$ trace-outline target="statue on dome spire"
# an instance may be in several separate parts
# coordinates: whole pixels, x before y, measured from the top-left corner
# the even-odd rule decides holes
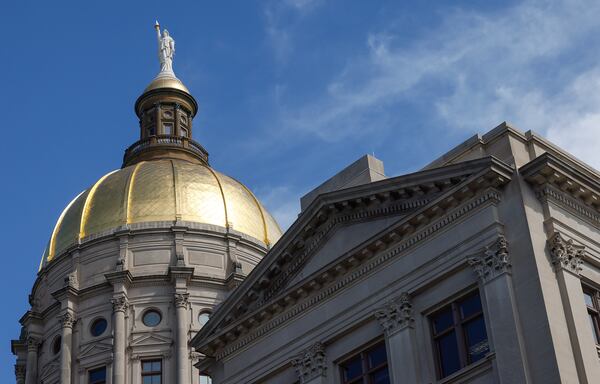
[[[155,28],[157,33],[158,45],[158,52],[160,64],[160,72],[174,73],[172,64],[175,51],[175,44],[174,40],[166,29],[164,28],[161,36],[160,25],[157,20],[155,23]]]

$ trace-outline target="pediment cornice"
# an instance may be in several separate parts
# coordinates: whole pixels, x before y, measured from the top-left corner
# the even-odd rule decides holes
[[[494,158],[485,158],[438,169],[430,170],[319,196],[272,250],[265,257],[252,273],[214,315],[212,319],[193,340],[202,340],[201,352],[211,355],[227,344],[261,325],[279,313],[296,304],[334,279],[362,265],[376,255],[392,247],[400,247],[396,254],[415,244],[480,204],[501,197],[497,189],[509,182],[514,169]],[[293,287],[287,287],[286,283],[304,263],[309,255],[313,253],[323,232],[341,217],[368,218],[369,214],[383,215],[389,212],[391,208],[408,210],[396,223],[323,268],[317,275],[307,277]],[[457,211],[453,218],[446,213]]]
[[[544,153],[519,169],[520,174],[532,185],[536,188],[539,197],[550,198],[576,211],[587,219],[597,220],[597,214],[600,210],[600,175],[548,153]]]

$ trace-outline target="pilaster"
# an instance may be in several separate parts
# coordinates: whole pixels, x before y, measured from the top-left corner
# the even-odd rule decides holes
[[[60,367],[61,373],[60,371],[61,384],[71,384],[72,349],[72,337],[73,329],[76,319],[74,315],[71,311],[68,310],[60,316],[60,322],[62,331],[61,340],[62,343],[61,348]]]
[[[597,355],[597,351],[584,302],[580,277],[585,250],[583,246],[575,245],[571,239],[565,239],[559,232],[555,232],[548,241],[548,247],[551,262],[555,271],[567,324],[579,380],[583,384],[591,384],[596,382],[600,376],[600,366]]]
[[[383,328],[385,336],[391,382],[395,384],[408,382],[413,383],[421,382],[417,358],[418,354],[416,343],[416,337],[414,327],[413,309],[410,296],[406,291],[398,297],[392,300],[375,312],[375,316]]]
[[[38,349],[42,339],[32,336],[27,337],[27,358],[26,373],[25,384],[37,384],[38,364]]]
[[[295,369],[298,375],[300,384],[326,384],[326,373],[327,367],[325,349],[324,345],[320,342],[317,342],[291,360],[291,364]]]
[[[526,356],[514,291],[511,273],[512,267],[508,250],[508,243],[503,235],[499,235],[494,243],[484,248],[480,254],[469,257],[468,262],[473,268],[479,278],[481,294],[485,299],[486,322],[489,334],[488,339],[493,345],[493,349],[496,355],[497,376],[500,383],[530,383]]]

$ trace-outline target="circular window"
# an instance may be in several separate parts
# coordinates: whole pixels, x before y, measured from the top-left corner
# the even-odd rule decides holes
[[[198,317],[198,319],[200,327],[203,327],[208,321],[210,317],[210,313],[206,312],[201,312]]]
[[[101,318],[94,320],[90,328],[90,333],[91,331],[92,336],[96,337],[102,335],[105,331],[107,328],[107,322],[104,318]]]
[[[145,325],[149,327],[154,327],[158,325],[161,321],[161,313],[156,310],[151,309],[151,310],[146,311],[143,316],[142,320],[144,324]]]
[[[200,312],[200,314],[198,316],[198,323],[200,323],[200,328],[204,327],[204,324],[208,323],[208,319],[210,319],[210,313],[208,312]]]
[[[60,352],[61,348],[62,340],[61,336],[56,336],[52,345],[52,352],[55,356],[56,355]]]

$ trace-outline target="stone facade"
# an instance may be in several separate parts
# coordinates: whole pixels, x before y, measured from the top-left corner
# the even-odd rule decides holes
[[[227,298],[191,342],[201,356],[196,367],[212,377],[214,384],[255,383],[343,383],[351,365],[384,343],[387,359],[388,383],[595,383],[600,375],[599,349],[590,323],[582,289],[600,290],[600,184],[597,172],[539,136],[503,124],[485,135],[473,137],[419,172],[324,193],[315,198],[240,286]],[[441,361],[447,357],[436,340],[438,315],[459,308],[454,317],[456,337],[463,337],[468,350],[458,350],[465,360],[448,375]],[[480,313],[473,316],[483,322],[478,341],[471,343],[468,325],[460,323],[467,310],[463,304],[475,297],[481,302]]]

